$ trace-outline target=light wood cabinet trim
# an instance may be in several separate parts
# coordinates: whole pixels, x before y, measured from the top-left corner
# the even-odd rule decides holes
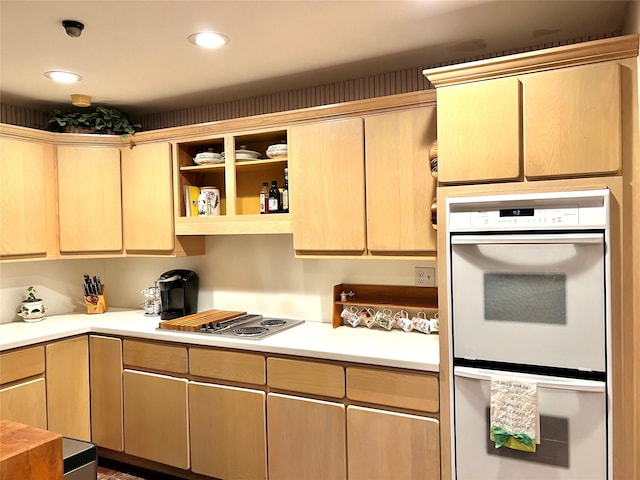
[[[58,205],[60,248],[60,253],[107,252],[121,252],[123,247],[121,189],[120,150],[116,148],[101,148],[66,146],[58,146]]]
[[[609,174],[619,172],[622,166],[621,83],[620,65],[615,61],[523,76],[523,129],[525,175],[532,178],[566,176],[587,176],[595,174]]]
[[[187,348],[182,346],[168,345],[163,345],[158,343],[125,339],[123,342],[123,352],[124,364],[127,366],[170,372],[185,374],[188,372],[188,359]]]
[[[436,248],[436,231],[432,228],[430,210],[432,199],[436,197],[436,181],[432,175],[428,154],[431,143],[437,138],[436,117],[436,107],[423,107],[409,110],[372,115],[365,118],[367,246],[370,253],[417,252],[434,252]]]
[[[440,480],[439,422],[435,419],[353,406],[348,406],[347,412],[348,480],[401,479]]]
[[[269,480],[288,480],[295,479],[318,480],[346,480],[347,465],[345,407],[341,404],[268,393],[267,400],[268,449]]]
[[[48,429],[79,440],[90,441],[91,437],[90,408],[89,361],[88,340],[87,335],[57,342],[46,345],[46,376],[47,398]]]
[[[438,90],[438,181],[443,183],[452,182],[474,182],[504,180],[514,180],[520,178],[522,160],[521,82],[516,78],[505,78],[461,85],[449,86]]]
[[[0,385],[44,373],[45,369],[45,358],[43,346],[35,346],[0,354]]]
[[[336,398],[343,398],[345,394],[345,381],[344,370],[342,366],[324,363],[269,357],[267,363],[268,387]]]
[[[289,158],[304,160],[299,162],[291,161],[289,167],[291,207],[294,249],[299,252],[333,251],[339,253],[364,253],[366,246],[364,138],[364,123],[362,118],[347,118],[343,119],[292,126],[289,132]]]
[[[216,379],[262,385],[266,384],[265,359],[263,355],[192,347],[189,350],[189,372],[194,375]]]
[[[126,252],[142,252],[146,251],[169,252],[174,249],[174,231],[172,173],[171,145],[167,142],[139,145],[132,149],[127,148],[121,149],[122,202],[124,245]]]
[[[0,418],[43,429],[47,429],[47,418],[46,387],[44,378],[38,378],[22,383],[13,385],[0,389]]]
[[[148,373],[125,370],[123,374],[125,438],[125,453],[187,470],[190,465],[188,405],[188,380]]]
[[[232,387],[191,382],[189,388],[190,433],[191,447],[191,470],[196,473],[227,480],[265,480],[267,476],[266,409],[266,396],[265,392]]]
[[[501,77],[552,69],[582,65],[590,63],[634,57],[638,56],[639,35],[634,34],[624,36],[569,45],[476,61],[423,70],[423,74],[437,87]]]
[[[438,376],[432,375],[389,371],[355,367],[347,367],[346,373],[347,397],[352,400],[360,401],[382,405],[428,412],[439,412]]]
[[[273,215],[243,215],[229,216],[227,215],[214,218],[208,217],[204,218],[194,217],[177,217],[175,227],[177,235],[196,235],[219,234],[259,234],[282,233],[292,233],[291,214],[275,214]]]
[[[122,354],[122,341],[118,338],[91,335],[89,339],[90,353],[90,375],[91,409],[92,441],[98,446],[117,451],[124,451],[123,415],[122,368],[123,361]]]

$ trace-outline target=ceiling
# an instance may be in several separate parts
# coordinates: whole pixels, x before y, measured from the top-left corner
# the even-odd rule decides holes
[[[613,0],[566,1],[408,0],[330,0],[249,1],[187,0],[88,0],[66,1],[0,0],[0,102],[45,111],[53,108],[70,107],[70,93],[90,94],[94,104],[111,105],[133,115],[157,113],[357,78],[413,67],[423,67],[512,49],[619,31],[623,26],[629,2]],[[186,41],[189,34],[209,29],[226,34],[232,41],[220,50],[203,50]],[[74,85],[55,84],[42,73],[57,69],[75,72],[84,78]],[[86,26],[78,39],[67,36],[61,22],[66,19],[78,20]]]

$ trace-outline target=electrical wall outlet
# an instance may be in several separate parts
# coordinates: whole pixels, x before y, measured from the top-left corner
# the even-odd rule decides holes
[[[436,283],[436,271],[435,267],[415,267],[415,285],[420,286],[435,287]]]

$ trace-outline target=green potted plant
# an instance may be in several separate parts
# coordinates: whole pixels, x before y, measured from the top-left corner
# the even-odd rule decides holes
[[[43,300],[37,296],[36,290],[33,286],[29,286],[25,291],[25,298],[22,302],[20,307],[17,312],[18,315],[22,317],[25,322],[36,322],[41,320],[44,316],[46,309],[44,306]]]
[[[101,106],[97,106],[93,111],[84,113],[79,111],[69,112],[63,112],[59,110],[54,110],[48,120],[49,129],[53,131],[72,133],[84,133],[115,134],[120,135],[124,138],[135,133],[136,129],[142,126],[139,124],[132,124],[127,115],[114,108]]]

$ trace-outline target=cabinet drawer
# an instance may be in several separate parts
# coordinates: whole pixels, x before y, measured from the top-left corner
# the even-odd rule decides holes
[[[349,399],[354,400],[401,408],[405,408],[427,412],[439,412],[438,378],[434,375],[399,372],[352,367],[348,367],[346,373],[347,395]]]
[[[338,398],[343,398],[345,393],[344,370],[341,366],[315,362],[283,359],[277,358],[267,358],[268,383],[270,387],[299,392]]]
[[[4,353],[0,355],[0,384],[4,384],[32,376],[41,374],[45,371],[44,346],[36,346],[15,351]]]
[[[194,375],[218,379],[262,385],[266,384],[265,361],[263,355],[245,353],[231,352],[201,348],[189,348],[189,372]]]
[[[130,340],[124,340],[123,344],[124,364],[128,366],[132,366],[170,372],[181,373],[187,373],[188,369],[187,348],[178,346],[160,344],[156,343]]]

